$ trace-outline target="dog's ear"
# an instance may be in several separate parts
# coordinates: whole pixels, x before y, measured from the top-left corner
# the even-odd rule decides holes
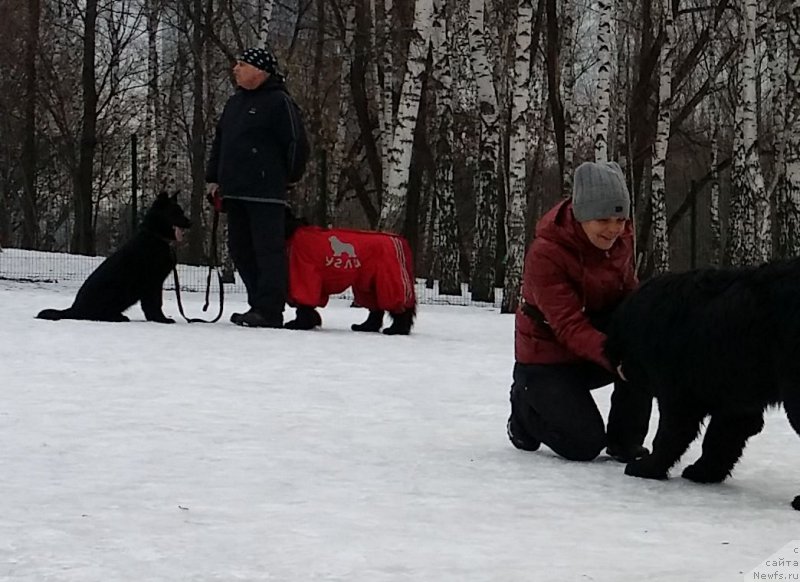
[[[172,202],[177,203],[177,200],[179,192],[177,190],[173,195],[169,197],[170,201]]]
[[[167,201],[169,197],[166,191],[162,191],[160,192],[159,193],[157,199],[159,201]]]

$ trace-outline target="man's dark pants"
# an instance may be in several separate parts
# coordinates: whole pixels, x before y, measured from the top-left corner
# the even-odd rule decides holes
[[[257,202],[232,199],[225,199],[225,206],[228,222],[228,242],[231,255],[236,268],[247,290],[249,305],[270,320],[282,319],[286,299],[288,274],[285,244],[285,222],[286,208],[284,204],[269,202]]]
[[[653,398],[644,391],[618,379],[602,367],[590,362],[563,364],[515,364],[511,394],[512,418],[530,436],[546,445],[559,455],[569,460],[586,461],[593,459],[607,446],[626,447],[642,444],[647,433]],[[607,432],[602,418],[590,391],[614,382]]]

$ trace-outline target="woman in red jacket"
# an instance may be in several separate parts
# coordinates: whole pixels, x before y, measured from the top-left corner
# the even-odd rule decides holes
[[[512,411],[506,429],[513,445],[522,450],[535,451],[543,443],[567,460],[591,461],[606,447],[609,455],[622,462],[629,462],[648,453],[642,445],[648,427],[652,400],[646,393],[631,386],[623,379],[621,370],[613,370],[603,354],[604,322],[614,309],[637,285],[634,269],[633,235],[630,219],[630,199],[622,172],[617,164],[586,162],[575,170],[573,197],[556,205],[537,223],[536,236],[528,250],[523,271],[522,296],[515,323],[515,362],[510,399]],[[607,431],[590,391],[614,382],[612,398]]]

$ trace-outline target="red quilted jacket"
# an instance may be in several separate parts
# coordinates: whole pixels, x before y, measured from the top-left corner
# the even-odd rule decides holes
[[[593,246],[573,215],[571,201],[567,200],[555,206],[537,224],[536,235],[527,252],[523,273],[522,299],[543,316],[536,319],[523,311],[522,304],[516,313],[515,330],[515,360],[524,364],[547,364],[589,360],[610,369],[602,350],[605,336],[589,323],[592,314],[608,313],[637,286],[633,260],[633,236],[630,221],[612,248],[608,252]]]

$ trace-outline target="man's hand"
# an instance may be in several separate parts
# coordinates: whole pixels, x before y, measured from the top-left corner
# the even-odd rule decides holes
[[[206,192],[206,198],[209,204],[213,207],[215,211],[220,212],[222,211],[222,202],[221,198],[220,187],[218,183],[212,183],[207,183]]]

